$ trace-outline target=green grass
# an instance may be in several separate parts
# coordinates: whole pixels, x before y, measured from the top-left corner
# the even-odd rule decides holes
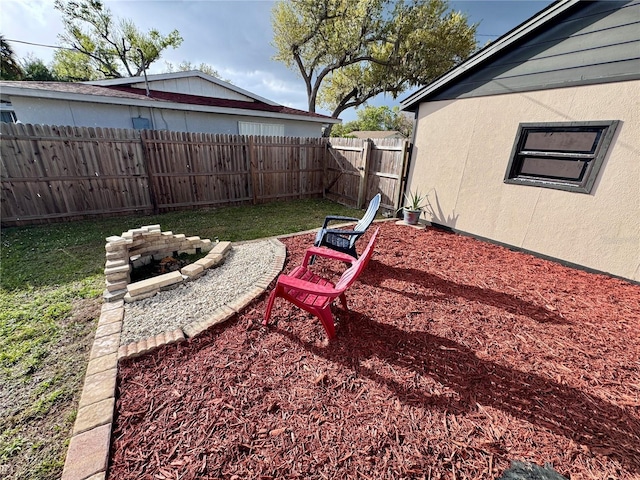
[[[56,285],[82,279],[102,272],[104,268],[104,246],[106,237],[120,234],[129,229],[151,224],[160,224],[163,231],[169,230],[178,233],[205,238],[233,241],[247,240],[289,233],[319,227],[327,214],[360,216],[361,212],[324,200],[312,199],[288,202],[277,202],[252,206],[227,207],[218,209],[175,212],[150,216],[131,216],[49,225],[8,228],[2,230],[2,247],[0,271],[0,287],[9,290],[31,286]]]
[[[359,217],[363,213],[325,200],[312,199],[250,206],[230,207],[211,210],[196,210],[149,216],[132,216],[34,226],[5,228],[1,230],[0,265],[0,416],[0,476],[11,478],[50,479],[60,477],[84,378],[84,373],[100,309],[101,295],[104,288],[105,238],[143,225],[160,224],[162,230],[224,241],[242,241],[318,228],[327,214]]]

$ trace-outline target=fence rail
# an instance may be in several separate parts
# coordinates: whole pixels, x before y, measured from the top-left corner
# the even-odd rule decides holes
[[[3,226],[60,221],[96,216],[137,213],[144,214],[199,207],[213,207],[266,202],[271,200],[327,196],[341,203],[358,207],[379,191],[383,194],[383,206],[397,209],[407,149],[407,141],[387,140],[372,142],[355,139],[267,137],[141,130],[50,126],[2,123],[0,133],[0,219]]]

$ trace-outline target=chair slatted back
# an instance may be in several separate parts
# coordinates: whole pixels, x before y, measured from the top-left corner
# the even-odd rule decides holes
[[[368,244],[361,256],[344,272],[336,284],[335,289],[340,291],[344,291],[352,285],[366,266],[372,256],[376,240],[380,229],[378,227],[370,239]]]
[[[381,194],[379,193],[372,198],[364,215],[357,223],[354,228],[355,231],[365,231],[370,225],[373,221],[376,215],[380,205],[381,199]],[[350,245],[352,248],[358,238],[357,236],[353,236],[350,240]]]

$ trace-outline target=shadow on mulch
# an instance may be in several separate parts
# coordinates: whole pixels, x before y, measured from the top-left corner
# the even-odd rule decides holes
[[[391,269],[385,269],[385,266],[373,259],[370,263],[384,269],[387,277],[403,282],[412,282],[426,288],[435,290],[436,294],[428,295],[417,293],[408,293],[401,290],[385,287],[381,287],[394,294],[405,295],[415,300],[433,300],[444,295],[450,295],[463,298],[466,300],[500,308],[513,314],[524,315],[538,322],[547,323],[567,324],[567,320],[543,307],[522,300],[515,296],[484,288],[467,285],[462,285],[442,278],[437,275],[432,274],[413,268],[405,268],[395,267]],[[368,277],[364,275],[361,281],[366,284]]]
[[[350,311],[335,308],[337,339],[327,343],[319,321],[279,298],[274,307],[271,326],[261,327],[267,296],[254,303],[247,311],[183,344],[165,346],[150,355],[122,362],[109,478],[366,478],[496,479],[515,460],[553,465],[558,472],[570,479],[637,479],[640,472],[640,287],[610,277],[579,271],[473,239],[432,230],[421,231],[384,223],[373,259],[347,294]],[[313,236],[307,235],[285,239],[289,255],[286,272],[299,263]],[[336,278],[345,267],[341,264],[317,261],[314,267],[321,275]]]
[[[278,331],[291,342],[316,355],[354,370],[358,375],[366,377],[393,391],[400,401],[421,408],[436,408],[442,411],[462,415],[477,411],[477,405],[490,406],[587,446],[593,451],[605,454],[615,454],[632,470],[640,473],[640,422],[628,417],[625,410],[590,394],[533,374],[529,374],[488,361],[480,360],[473,351],[456,342],[425,332],[414,331],[408,332],[354,312],[341,312],[343,321],[349,323],[349,331],[341,340],[322,348],[313,343],[303,342],[294,332]],[[411,387],[380,374],[373,369],[364,367],[366,360],[374,357],[386,363],[411,370],[415,374],[428,377],[456,392],[456,397],[436,395]]]

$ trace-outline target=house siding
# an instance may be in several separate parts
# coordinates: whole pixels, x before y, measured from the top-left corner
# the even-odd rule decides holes
[[[640,80],[505,94],[488,97],[426,102],[419,105],[415,141],[407,188],[428,193],[435,215],[428,220],[448,227],[543,255],[640,282],[640,147],[637,140],[640,136]],[[518,127],[521,122],[560,122],[594,120],[621,120],[591,193],[587,194],[504,183],[503,180]]]
[[[440,100],[475,97],[608,82],[626,81],[640,78],[640,0],[624,1],[584,2],[544,27],[544,31],[531,35],[491,62],[483,64],[448,87],[430,96],[429,100]]]
[[[238,134],[238,121],[284,125],[285,136],[300,137],[320,137],[322,133],[322,124],[315,122],[306,122],[302,120],[292,120],[264,117],[208,113],[191,111],[164,109],[122,105],[100,104],[30,97],[12,96],[11,100],[18,119],[24,123],[51,125],[116,128],[133,128],[133,118],[139,116],[150,119],[152,128],[160,130],[230,134]]]

